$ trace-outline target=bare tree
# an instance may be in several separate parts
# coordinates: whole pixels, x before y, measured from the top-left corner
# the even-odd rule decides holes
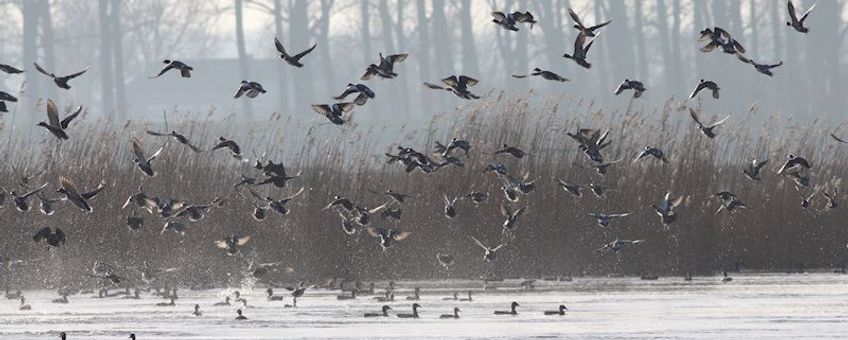
[[[110,17],[111,19],[112,43],[114,64],[115,86],[115,92],[117,100],[117,109],[116,114],[119,121],[125,117],[124,113],[127,109],[127,105],[125,85],[125,80],[123,46],[123,38],[124,36],[121,23],[121,9],[123,6],[123,0],[112,0]]]
[[[243,19],[243,0],[235,0],[235,18],[236,28],[235,32],[236,36],[236,41],[238,56],[239,69],[243,79],[244,80],[250,81],[250,77],[249,58],[246,51],[245,43]],[[241,99],[245,116],[249,119],[253,119],[253,112],[252,105],[246,96]]]
[[[106,115],[110,115],[115,111],[114,98],[114,93],[112,61],[112,48],[111,44],[112,40],[110,36],[111,28],[111,23],[109,17],[110,0],[99,0],[98,5],[100,36],[100,65],[101,83],[102,105],[102,114]]]

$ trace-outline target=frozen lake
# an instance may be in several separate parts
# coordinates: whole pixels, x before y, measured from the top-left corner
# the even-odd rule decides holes
[[[59,331],[68,332],[68,339],[125,339],[131,331],[141,339],[265,339],[298,338],[484,338],[511,339],[543,338],[608,339],[635,338],[680,338],[701,339],[732,338],[844,338],[848,327],[848,274],[736,274],[732,282],[723,284],[720,277],[698,277],[687,283],[680,278],[661,278],[656,281],[643,281],[636,278],[576,278],[571,282],[537,282],[535,291],[522,291],[516,282],[498,282],[503,287],[493,291],[482,291],[480,282],[406,282],[398,284],[397,295],[389,318],[363,318],[364,312],[377,312],[382,304],[368,296],[346,301],[337,301],[338,291],[312,289],[298,301],[298,308],[282,308],[292,300],[272,301],[265,300],[264,286],[245,293],[249,306],[243,310],[247,321],[235,321],[237,306],[212,306],[230,291],[197,291],[181,290],[175,307],[159,307],[154,304],[163,300],[143,294],[140,300],[71,296],[69,305],[54,304],[55,292],[39,291],[24,292],[32,311],[17,311],[18,301],[3,299],[0,303],[0,339],[56,339]],[[404,300],[414,286],[422,286],[420,319],[398,319],[394,313],[411,313],[411,301]],[[476,291],[473,302],[443,301],[452,291],[464,292],[470,288]],[[520,303],[518,316],[495,316],[493,310],[508,310],[511,300]],[[555,309],[561,302],[571,310],[564,316],[544,316],[542,311]],[[460,320],[439,320],[438,315],[450,313],[455,305],[462,310]],[[196,317],[191,314],[195,303],[199,303],[204,316]],[[276,294],[288,293],[280,288]]]

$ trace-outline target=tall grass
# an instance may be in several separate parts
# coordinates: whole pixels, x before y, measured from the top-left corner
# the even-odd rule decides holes
[[[460,104],[456,111],[435,114],[429,124],[337,127],[316,120],[291,117],[249,125],[239,124],[234,116],[189,121],[172,112],[169,129],[176,129],[207,150],[220,134],[241,143],[246,157],[284,161],[290,173],[303,172],[287,189],[259,188],[261,192],[280,198],[306,186],[306,193],[290,202],[292,214],[257,222],[250,218],[252,205],[232,192],[240,174],[257,175],[250,162],[238,162],[225,151],[195,153],[173,141],[153,164],[160,176],[147,178],[133,168],[130,136],[142,137],[150,153],[164,141],[143,134],[146,129],[165,130],[161,127],[84,118],[70,127],[71,140],[60,143],[40,130],[4,134],[2,185],[10,190],[18,185],[14,169],[45,170],[30,186],[49,181],[51,197],[61,175],[71,178],[80,188],[94,188],[103,177],[109,185],[93,202],[95,212],[86,214],[66,203],[54,216],[17,212],[8,204],[0,213],[3,241],[0,256],[27,261],[4,276],[5,284],[51,286],[82,281],[94,261],[111,261],[128,267],[148,260],[153,266],[182,268],[166,279],[188,284],[202,282],[233,285],[245,276],[250,263],[281,261],[295,272],[270,274],[273,281],[316,280],[333,277],[356,279],[450,278],[660,273],[664,274],[709,273],[741,264],[749,268],[839,267],[846,262],[847,214],[844,209],[826,210],[821,195],[807,211],[800,207],[801,192],[775,172],[789,153],[801,155],[813,162],[813,185],[833,187],[848,169],[848,151],[828,139],[830,128],[815,121],[795,121],[774,112],[765,126],[751,123],[758,110],[735,113],[713,141],[699,134],[683,103],[670,100],[656,109],[633,102],[625,109],[608,109],[590,101],[567,97],[536,99],[530,94],[494,94],[486,99]],[[368,190],[396,190],[414,195],[405,205],[400,224],[376,219],[375,224],[411,231],[413,235],[385,251],[362,230],[353,236],[344,235],[338,215],[323,208],[336,193],[372,208],[388,200]],[[119,207],[142,184],[146,192],[204,204],[219,196],[228,198],[226,206],[212,210],[202,222],[189,223],[186,234],[160,233],[164,220],[140,211],[147,225],[140,231],[130,231],[123,223],[132,210]],[[463,168],[446,167],[430,175],[416,171],[408,174],[381,155],[400,145],[428,152],[435,140],[445,142],[456,136],[474,144]],[[537,181],[538,189],[514,205],[528,207],[514,239],[505,238],[501,231],[501,180],[482,172],[487,162],[504,162],[514,177],[528,172]],[[612,145],[604,151],[608,160],[624,158],[605,178],[573,164],[588,164],[588,160],[565,133],[579,128],[610,128]],[[666,230],[650,206],[668,192],[686,196],[677,224]],[[465,200],[458,204],[459,216],[452,221],[442,216],[442,194],[461,195],[473,190],[490,192],[491,199],[477,207]],[[614,188],[605,198],[575,198],[558,188],[552,176],[581,184],[595,183]],[[61,227],[69,237],[66,246],[51,250],[31,240],[32,233],[45,226]],[[707,196],[725,189],[736,193],[751,208],[731,214],[714,214],[719,205]],[[213,241],[236,233],[254,235],[241,254],[231,257],[213,246]],[[754,157],[771,160],[760,183],[746,179],[740,170]],[[630,162],[646,144],[664,149],[671,162],[665,165],[649,160]],[[471,235],[491,245],[508,242],[494,263],[482,262],[482,250],[472,244]],[[634,212],[602,230],[588,212]],[[503,142],[521,147],[532,155],[521,160],[490,154]],[[647,240],[616,254],[596,250],[615,238]],[[435,259],[436,252],[452,253],[458,261],[451,269],[443,269]],[[721,115],[704,109],[705,120]]]

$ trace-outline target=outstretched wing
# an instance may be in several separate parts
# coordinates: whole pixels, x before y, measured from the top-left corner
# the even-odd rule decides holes
[[[52,78],[54,77],[54,75],[48,72],[41,67],[41,66],[34,62],[35,63],[33,63],[36,68],[39,72]]]
[[[275,44],[277,51],[286,57],[290,57],[289,56],[286,51],[282,44],[276,36],[275,39]]]
[[[721,120],[712,124],[710,127],[711,128],[718,126],[726,122],[730,117],[730,115],[727,116]]]
[[[317,46],[317,43],[314,43],[312,47],[294,56],[293,59],[299,59],[313,51]]]
[[[485,250],[486,250],[490,249],[486,246],[480,241],[473,236],[471,236],[472,239],[477,245]]]
[[[789,0],[788,2],[787,0],[788,12],[791,22],[794,23],[798,22],[798,20],[796,16],[796,11],[794,6],[791,0]]]
[[[141,161],[142,160],[146,160],[143,149],[142,148],[138,139],[134,137],[132,141],[132,148],[137,160]]]
[[[803,23],[807,17],[816,6],[817,4],[818,3],[814,4],[804,13],[800,19],[800,22]]]
[[[47,109],[47,113],[49,124],[54,127],[58,127],[62,124],[59,120],[58,112],[58,108],[52,100],[48,99],[46,109]]]
[[[848,141],[842,139],[836,136],[835,134],[831,133],[830,136],[835,140],[840,143],[848,143]]]
[[[61,122],[61,127],[62,129],[66,129],[70,123],[71,122],[77,117],[79,116],[83,109],[83,107],[79,106],[77,110],[72,114],[67,117],[63,120]]]
[[[63,77],[68,79],[66,80],[70,80],[79,76],[85,73],[90,67],[91,66],[87,66],[81,71],[67,76]]]
[[[585,27],[579,17],[573,10],[574,9],[569,8],[568,11],[570,16],[581,29],[585,28]]]
[[[433,84],[428,82],[424,82],[424,86],[425,86],[431,89],[444,90],[445,88],[439,85]]]

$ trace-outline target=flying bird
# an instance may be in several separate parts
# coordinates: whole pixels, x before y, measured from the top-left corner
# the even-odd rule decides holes
[[[589,215],[595,217],[597,221],[598,226],[603,227],[608,227],[611,222],[614,219],[630,216],[631,212],[627,212],[625,213],[606,214],[604,213],[589,213]]]
[[[336,100],[344,100],[349,94],[359,93],[359,94],[354,101],[357,105],[364,105],[368,99],[372,99],[375,97],[375,93],[367,86],[363,84],[357,84],[349,83],[343,93],[338,96],[332,97]]]
[[[380,245],[384,251],[390,247],[394,242],[404,240],[412,233],[407,231],[401,231],[397,229],[393,229],[372,227],[367,228],[369,235],[376,237],[380,239]]]
[[[791,27],[797,31],[803,33],[809,33],[809,28],[804,26],[804,23],[811,11],[815,8],[816,4],[812,6],[802,15],[800,19],[797,18],[797,13],[795,8],[791,0],[788,0],[787,3],[789,17],[790,21],[786,22],[787,26]]]
[[[634,90],[633,98],[640,98],[643,92],[647,91],[643,83],[636,80],[632,80],[626,79],[615,89],[614,94],[617,95],[621,94],[624,90]]]
[[[260,83],[253,81],[242,80],[240,85],[235,94],[234,93],[234,98],[239,98],[244,95],[250,98],[255,98],[259,95],[267,92]]]
[[[592,39],[586,40],[587,35],[582,32],[577,36],[574,45],[574,49],[573,54],[563,54],[563,57],[570,59],[574,61],[579,65],[585,68],[591,68],[591,64],[586,60],[587,54],[597,36],[593,36]]]
[[[478,99],[481,97],[468,91],[468,87],[476,85],[479,80],[463,75],[458,76],[452,75],[441,80],[446,86],[438,85],[426,82],[423,84],[428,88],[438,90],[446,90],[463,99]]]
[[[22,195],[18,195],[17,191],[11,191],[10,194],[12,196],[13,202],[15,206],[17,211],[25,212],[30,210],[30,206],[28,202],[28,198],[41,192],[49,183],[44,183],[43,185],[33,190]]]
[[[172,130],[170,133],[163,133],[149,130],[145,132],[149,135],[160,137],[171,137],[176,141],[180,143],[189,147],[193,151],[197,153],[202,152],[200,148],[192,144],[188,139],[188,138],[183,135]]]
[[[50,227],[44,227],[35,234],[34,233],[33,240],[37,243],[41,241],[41,240],[45,240],[48,245],[54,247],[58,247],[65,244],[66,238],[64,233],[61,229],[57,228],[53,231]]]
[[[492,17],[493,17],[492,21],[503,28],[507,30],[514,31],[518,31],[517,23],[529,23],[532,30],[534,24],[537,23],[533,16],[529,11],[524,13],[517,11],[512,13],[494,12],[491,13]]]
[[[93,209],[88,202],[100,193],[105,188],[105,182],[101,181],[100,185],[96,189],[89,192],[79,192],[69,178],[64,177],[60,177],[60,181],[61,187],[56,191],[66,197],[62,200],[67,200],[77,207],[84,211],[89,213],[93,211]]]
[[[229,140],[221,136],[218,140],[217,144],[211,149],[213,151],[219,149],[225,148],[229,150],[232,156],[237,159],[241,159],[242,155],[240,147],[235,141]]]
[[[743,173],[747,176],[746,177],[753,181],[757,181],[761,180],[760,176],[761,170],[769,161],[768,159],[760,162],[759,163],[757,159],[753,159],[746,169],[743,169]]]
[[[344,103],[326,104],[316,104],[312,105],[312,109],[317,113],[324,116],[332,123],[336,125],[342,125],[350,121],[352,115],[350,112],[356,106],[356,102],[342,102]]]
[[[804,158],[795,156],[790,154],[787,161],[780,167],[777,173],[782,175],[800,172],[803,169],[810,169],[811,167],[808,161]]]
[[[773,76],[773,72],[770,70],[783,65],[783,61],[781,60],[776,64],[760,64],[746,57],[741,54],[737,54],[737,58],[744,63],[751,64],[754,68],[757,71],[768,76]]]
[[[667,159],[664,152],[660,149],[654,147],[646,146],[644,150],[640,152],[637,156],[633,161],[634,164],[645,157],[651,156],[657,159],[662,161],[664,163],[668,163]]]
[[[275,45],[277,50],[280,54],[280,57],[290,65],[300,68],[304,66],[299,60],[311,52],[317,47],[317,43],[313,44],[310,48],[304,51],[293,56],[289,55],[282,44],[279,39],[275,37]]]
[[[238,253],[240,247],[245,245],[252,237],[249,235],[239,237],[239,236],[234,235],[226,239],[215,241],[215,245],[220,249],[226,250],[228,256],[232,256]]]
[[[715,128],[724,123],[730,118],[730,114],[721,120],[712,124],[708,126],[704,125],[699,118],[698,113],[693,109],[689,107],[690,115],[692,118],[698,125],[700,132],[710,139],[715,138],[716,136]]]
[[[169,71],[173,69],[178,70],[183,78],[191,78],[191,71],[194,69],[181,61],[165,59],[163,62],[165,65],[157,75],[149,78],[152,79],[157,78],[163,75]]]
[[[719,100],[719,91],[720,89],[716,83],[712,81],[708,81],[701,79],[699,83],[690,95],[689,98],[691,99],[698,95],[699,92],[705,89],[712,91],[712,97]]]
[[[65,140],[69,139],[66,130],[69,125],[75,118],[79,116],[82,111],[82,105],[72,114],[61,121],[59,121],[59,115],[57,107],[53,101],[48,99],[46,107],[48,122],[39,122],[37,125],[45,128],[55,136],[61,140]]]
[[[535,76],[539,76],[547,80],[563,82],[569,81],[569,79],[561,76],[551,71],[543,70],[537,67],[532,70],[534,71],[530,73],[529,76]],[[512,75],[512,77],[521,79],[522,78],[526,78],[528,75]]]
[[[667,227],[676,222],[677,215],[674,211],[675,208],[679,206],[682,202],[684,197],[682,196],[676,199],[672,200],[670,196],[671,194],[669,191],[660,202],[659,206],[655,205],[651,206],[655,211],[661,218],[663,226]]]
[[[501,244],[493,248],[487,246],[473,236],[471,237],[475,244],[482,248],[484,250],[484,254],[482,258],[484,261],[489,262],[494,261],[497,257],[497,251],[507,244]]]
[[[68,82],[69,81],[85,73],[89,68],[87,65],[82,71],[70,75],[64,76],[56,76],[55,74],[48,72],[36,63],[33,63],[36,68],[39,72],[52,78],[55,84],[59,87],[63,89],[70,89]]]
[[[144,151],[139,140],[134,137],[132,141],[132,146],[135,157],[134,161],[141,172],[150,177],[155,177],[157,173],[153,170],[151,162],[157,157],[159,156],[164,149],[165,145],[159,148],[155,153],[148,157],[146,156]]]
[[[392,79],[398,76],[398,74],[394,72],[394,64],[404,61],[408,55],[406,54],[399,54],[391,55],[384,57],[381,52],[379,55],[380,59],[380,65],[370,64],[366,69],[366,71],[361,78],[361,80],[368,80],[376,76],[383,79]]]

